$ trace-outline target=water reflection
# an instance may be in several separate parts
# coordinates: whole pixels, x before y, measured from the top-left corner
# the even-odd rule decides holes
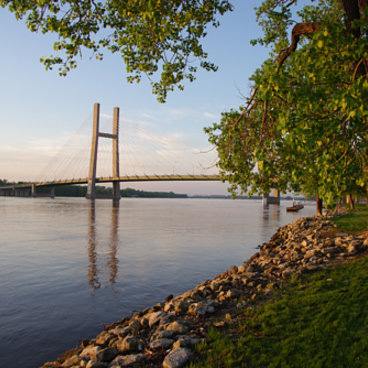
[[[262,222],[266,226],[270,224],[268,223],[279,222],[280,220],[280,208],[281,206],[277,204],[265,204],[267,205],[263,205]]]
[[[98,246],[97,242],[96,219],[96,208],[95,201],[91,200],[89,202],[88,215],[89,233],[88,240],[88,251],[89,261],[88,274],[89,284],[94,291],[102,287],[98,276],[99,272],[97,265],[97,252],[96,250]],[[109,280],[111,285],[115,284],[117,276],[118,270],[117,245],[119,240],[118,235],[119,205],[119,201],[114,201],[112,206],[111,225],[111,229],[109,241],[109,253],[110,257],[107,263],[110,271]]]
[[[118,269],[118,260],[116,256],[117,255],[118,235],[119,211],[119,207],[120,201],[113,201],[112,210],[111,226],[110,249],[110,259],[108,263],[110,267],[110,276],[109,280],[111,285],[112,285],[116,282],[116,278]]]
[[[280,205],[274,205],[272,206],[271,207],[270,212],[272,213],[272,217],[275,222],[279,222],[280,220]]]

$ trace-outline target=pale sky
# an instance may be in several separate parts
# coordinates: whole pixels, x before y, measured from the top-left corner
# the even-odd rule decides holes
[[[82,137],[86,130],[90,131],[92,124],[91,117],[94,103],[99,101],[104,118],[111,115],[114,106],[120,107],[121,133],[131,137],[130,150],[125,157],[126,167],[121,164],[121,172],[132,173],[144,164],[133,162],[147,154],[143,169],[145,173],[166,169],[168,174],[179,173],[198,172],[198,163],[204,168],[214,161],[213,152],[207,154],[197,154],[211,148],[202,128],[220,120],[221,112],[240,105],[249,92],[249,78],[254,71],[267,57],[268,51],[260,46],[252,47],[249,41],[260,36],[260,28],[256,25],[254,7],[260,2],[255,0],[233,0],[235,10],[220,19],[221,25],[218,29],[210,29],[203,43],[211,61],[220,66],[217,72],[199,72],[195,82],[186,84],[185,90],[171,93],[164,105],[158,103],[146,78],[139,85],[126,83],[125,67],[119,56],[106,54],[102,62],[90,59],[89,54],[85,51],[77,69],[73,70],[67,77],[59,77],[57,70],[45,71],[44,66],[39,62],[39,58],[53,53],[52,44],[56,38],[30,32],[23,23],[15,20],[14,16],[5,9],[0,8],[0,15],[2,56],[0,60],[1,87],[0,92],[1,109],[0,128],[0,178],[11,180],[37,180],[42,172],[45,177],[52,174],[57,178],[56,163],[49,165],[54,156],[68,142],[70,147],[83,141]],[[131,184],[127,186],[148,190],[172,190],[179,193],[198,194],[226,194],[226,186],[221,183],[159,183]],[[88,167],[81,162],[79,177],[87,175]],[[158,160],[148,152],[149,145],[162,157]],[[83,134],[78,138],[71,139],[84,122]],[[166,148],[165,152],[161,150],[161,144]]]

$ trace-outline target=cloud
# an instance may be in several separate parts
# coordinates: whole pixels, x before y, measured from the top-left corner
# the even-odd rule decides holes
[[[204,112],[203,114],[206,118],[215,119],[219,120],[220,116],[219,114],[216,114],[208,112]]]
[[[185,119],[189,117],[197,116],[199,115],[197,110],[189,108],[170,108],[166,106],[159,106],[157,109],[143,112],[139,114],[142,118],[161,123],[165,122],[166,123],[175,123],[179,120]]]

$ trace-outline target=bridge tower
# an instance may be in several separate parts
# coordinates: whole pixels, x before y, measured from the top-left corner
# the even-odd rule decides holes
[[[113,129],[112,134],[99,132],[100,108],[99,102],[94,104],[93,121],[93,129],[90,162],[87,191],[86,199],[96,199],[96,193],[95,189],[96,179],[97,161],[98,147],[98,141],[99,137],[112,139],[113,148],[112,167],[112,174],[113,178],[119,178],[119,151],[118,147],[119,141],[119,108],[115,106],[113,113]],[[113,200],[120,200],[120,181],[113,181]]]

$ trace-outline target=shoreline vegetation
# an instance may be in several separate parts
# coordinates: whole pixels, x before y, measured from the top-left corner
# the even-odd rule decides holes
[[[205,281],[183,294],[177,296],[169,295],[164,301],[107,326],[93,339],[84,341],[77,347],[66,352],[55,361],[44,363],[43,368],[60,367],[71,368],[82,367],[89,368],[150,367],[178,368],[186,366],[191,368],[216,367],[368,367],[368,338],[366,332],[368,324],[368,311],[366,307],[368,300],[368,241],[361,225],[356,225],[352,235],[343,223],[357,223],[356,217],[367,219],[368,211],[367,207],[359,206],[357,212],[350,212],[340,217],[324,216],[299,219],[279,229],[268,242],[259,246],[260,251],[239,266],[233,266],[213,279]]]
[[[185,194],[179,194],[172,192],[157,192],[138,190],[132,188],[120,189],[120,194],[122,198],[184,198],[189,197]],[[85,197],[87,192],[87,186],[70,185],[72,186],[55,187],[55,196],[68,197]],[[96,186],[96,196],[112,196],[112,188],[108,187],[100,186]]]

